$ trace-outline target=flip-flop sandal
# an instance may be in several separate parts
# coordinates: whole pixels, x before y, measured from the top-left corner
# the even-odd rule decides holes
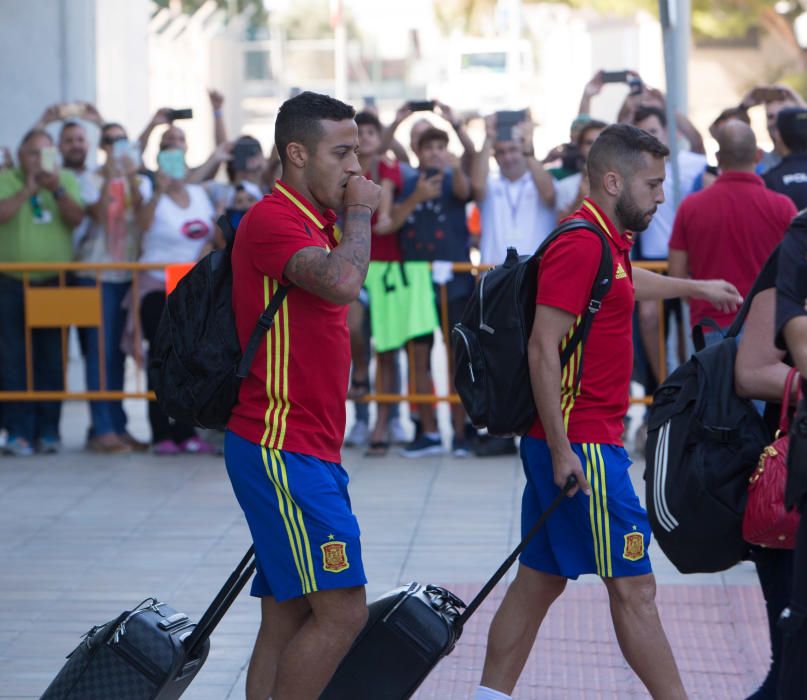
[[[368,457],[379,457],[384,456],[387,454],[389,447],[389,443],[385,441],[379,441],[375,442],[371,442],[364,454]]]

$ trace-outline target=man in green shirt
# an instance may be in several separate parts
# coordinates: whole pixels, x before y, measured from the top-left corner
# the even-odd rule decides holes
[[[52,139],[45,130],[34,129],[24,136],[18,152],[19,168],[0,170],[0,262],[69,262],[72,257],[72,230],[84,218],[84,210],[80,202],[79,187],[74,175],[56,167]],[[7,391],[22,391],[26,389],[26,362],[24,320],[23,273],[0,273],[0,386]],[[20,402],[7,404],[5,419],[8,437],[5,453],[21,456],[31,456],[35,443],[43,452],[56,452],[59,448],[60,402]],[[34,388],[40,390],[62,391],[63,386],[61,337],[58,329],[37,329],[32,332],[32,348]],[[59,282],[51,272],[31,272],[29,276],[31,286],[56,286]]]

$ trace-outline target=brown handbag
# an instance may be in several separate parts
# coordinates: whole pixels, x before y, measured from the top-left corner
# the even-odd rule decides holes
[[[798,376],[797,368],[792,368],[787,377],[781,408],[779,423],[775,441],[763,450],[756,469],[749,479],[748,498],[743,518],[743,538],[751,544],[780,549],[793,549],[795,545],[796,535],[800,518],[797,509],[787,511],[784,504],[785,488],[787,477],[787,457],[789,441],[789,401],[793,384]],[[801,398],[801,386],[799,385],[799,401]]]

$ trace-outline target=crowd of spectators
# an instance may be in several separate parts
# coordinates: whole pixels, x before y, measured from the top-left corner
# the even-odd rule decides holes
[[[475,276],[452,265],[471,262],[474,248],[483,264],[500,264],[510,246],[525,254],[534,250],[562,219],[574,213],[589,192],[585,163],[590,148],[607,123],[590,117],[591,105],[608,79],[601,70],[585,85],[578,115],[571,120],[569,140],[544,155],[534,152],[535,126],[527,110],[482,115],[484,139],[477,150],[468,132],[469,121],[438,100],[403,103],[392,122],[384,126],[371,102],[358,115],[360,162],[366,176],[382,186],[382,202],[373,219],[372,261],[361,298],[351,305],[348,318],[353,362],[349,398],[355,401],[355,418],[345,442],[380,457],[395,443],[408,458],[442,453],[445,437],[455,457],[514,453],[514,441],[476,434],[459,404],[451,404],[451,436],[440,436],[434,402],[409,406],[416,434],[406,434],[398,402],[378,402],[373,426],[366,395],[433,394],[432,353],[436,332],[446,332],[459,318],[474,286]],[[0,155],[0,262],[192,262],[223,241],[214,221],[225,212],[234,223],[282,177],[277,151],[247,134],[230,140],[222,117],[223,95],[209,91],[214,128],[211,156],[195,168],[187,163],[183,110],[159,109],[136,140],[119,123],[107,121],[91,103],[50,105],[21,141],[15,159],[6,148]],[[709,132],[720,144],[717,165],[708,164],[702,136],[682,114],[675,119],[680,148],[676,170],[668,163],[664,202],[656,212],[651,226],[637,237],[632,256],[638,260],[670,261],[672,275],[725,278],[745,293],[795,211],[807,205],[807,109],[798,94],[783,86],[760,86],[717,116]],[[97,328],[78,329],[88,390],[122,391],[126,354],[142,359],[142,350],[133,343],[138,324],[146,342],[153,338],[165,300],[165,273],[161,270],[142,271],[135,286],[127,270],[87,271],[70,276],[71,285],[100,287],[103,312],[102,339]],[[20,456],[59,450],[59,401],[1,403],[6,453]],[[27,387],[22,275],[0,272],[0,387],[19,392]],[[628,70],[625,100],[615,119],[642,128],[668,143],[666,97]],[[149,448],[131,436],[121,401],[91,401],[87,448],[101,452],[124,452]],[[662,375],[659,347],[659,306],[639,303],[635,317],[636,377],[651,393]],[[151,401],[148,411],[153,451],[158,454],[207,453],[215,449],[190,427],[174,423]],[[42,390],[62,390],[62,351],[59,330],[35,329],[31,336],[34,388]],[[665,306],[666,326],[676,330],[669,366],[686,356],[690,325],[709,315],[724,327],[732,321],[704,303],[694,306],[690,320],[686,304]],[[773,151],[762,154],[750,128],[749,109],[764,106]],[[147,168],[141,156],[156,133],[160,135],[156,169]],[[56,285],[55,276],[30,272],[30,285]],[[90,139],[97,136],[101,165],[89,166]],[[676,171],[683,204],[675,207],[672,174]],[[408,149],[397,138],[402,124],[410,130]],[[758,234],[753,221],[765,223],[765,234]],[[769,203],[751,212],[751,200]],[[459,142],[462,152],[452,153],[452,142]],[[763,196],[766,187],[782,197]],[[55,143],[49,129],[58,124]]]

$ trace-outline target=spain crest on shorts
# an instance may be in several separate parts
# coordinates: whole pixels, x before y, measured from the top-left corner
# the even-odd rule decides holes
[[[632,561],[636,561],[640,559],[644,556],[644,535],[640,532],[632,532],[624,535],[625,545],[623,554],[623,558]]]
[[[323,569],[328,572],[334,573],[338,573],[349,568],[349,564],[346,552],[346,543],[339,541],[330,541],[321,545],[321,549],[323,554]]]

